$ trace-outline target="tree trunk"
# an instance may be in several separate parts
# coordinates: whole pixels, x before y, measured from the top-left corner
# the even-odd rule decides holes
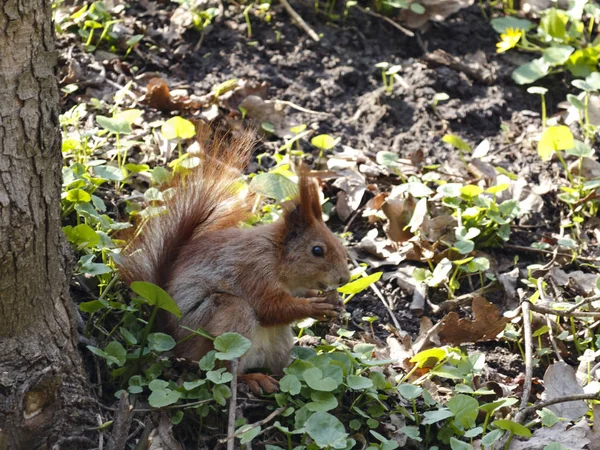
[[[61,155],[58,116],[58,91],[55,77],[57,58],[55,49],[50,0],[1,0],[0,5],[0,449],[69,448],[83,449],[98,446],[83,436],[83,429],[99,425],[91,420],[96,407],[89,394],[89,384],[77,347],[77,333],[73,326],[74,310],[68,291],[67,251],[63,239],[60,220]]]

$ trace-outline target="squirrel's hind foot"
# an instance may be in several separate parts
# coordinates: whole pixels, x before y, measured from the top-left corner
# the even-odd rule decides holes
[[[241,374],[238,376],[238,380],[246,384],[249,388],[255,395],[259,395],[261,392],[270,394],[279,391],[279,384],[277,380],[266,374],[260,373],[250,373],[248,374]]]

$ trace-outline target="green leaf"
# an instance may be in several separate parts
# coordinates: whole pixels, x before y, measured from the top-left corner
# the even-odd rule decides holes
[[[482,194],[484,190],[480,187],[476,185],[464,185],[460,190],[462,195],[463,195],[470,198],[476,197]]]
[[[453,412],[446,408],[432,411],[427,411],[423,413],[423,418],[422,425],[430,425],[436,423],[454,416]]]
[[[79,304],[79,309],[84,312],[91,314],[101,309],[108,307],[108,303],[104,301],[98,300],[92,300],[94,301],[84,302]]]
[[[506,420],[496,420],[491,424],[498,428],[509,431],[514,434],[519,436],[526,437],[531,437],[532,435],[531,431],[527,428],[522,425],[517,423],[510,420]]]
[[[450,446],[452,450],[473,450],[473,446],[465,442],[459,440],[453,437],[450,440]]]
[[[250,442],[261,433],[261,427],[259,426],[252,427],[251,425],[246,425],[242,427],[238,430],[240,431],[244,429],[248,429],[248,430],[240,435],[240,442],[242,445]]]
[[[126,120],[117,118],[110,118],[105,116],[97,115],[96,120],[101,127],[107,130],[112,133],[117,134],[128,134],[132,131],[130,123]]]
[[[337,289],[339,293],[346,294],[356,294],[362,291],[367,288],[372,284],[378,281],[382,277],[383,272],[378,272],[368,276],[360,278],[341,287]]]
[[[574,138],[572,133],[568,127],[563,125],[553,126],[546,129],[543,133],[538,145],[538,153],[544,162],[545,161],[549,160],[552,155],[555,151],[565,150],[574,147]]]
[[[438,362],[442,360],[447,356],[447,351],[443,348],[434,348],[422,351],[411,358],[410,362],[417,363],[421,367],[430,367]],[[429,364],[432,360],[434,364]]]
[[[170,181],[171,177],[170,172],[165,168],[161,166],[158,166],[153,169],[152,170],[152,178],[156,184],[160,185],[161,184]]]
[[[373,381],[368,378],[360,376],[350,375],[346,379],[346,383],[349,388],[356,390],[364,390],[373,387]]]
[[[152,392],[148,398],[148,402],[152,407],[159,408],[170,405],[175,403],[179,400],[181,396],[181,392],[172,390],[168,386],[168,382],[159,379],[155,379],[149,383],[148,387]]]
[[[186,391],[191,391],[197,388],[206,384],[206,380],[204,379],[193,380],[195,381],[183,382],[183,386]]]
[[[545,62],[551,65],[563,65],[569,58],[575,49],[573,47],[566,45],[554,45],[543,50],[543,58]]]
[[[346,439],[348,435],[345,430],[343,424],[334,416],[325,412],[315,412],[306,422],[304,426],[306,432],[315,442],[318,448],[325,448],[330,447],[336,449],[342,449],[346,447]]]
[[[450,144],[456,148],[467,152],[471,152],[471,146],[459,137],[455,135],[447,134],[443,136],[442,141]]]
[[[306,407],[309,411],[314,412],[320,411],[325,412],[337,408],[338,402],[336,398],[333,394],[329,392],[324,392],[314,391],[310,393],[312,402],[307,403]]]
[[[233,379],[233,375],[231,373],[227,372],[225,368],[222,368],[215,371],[208,371],[206,375],[207,379],[217,385],[228,383]]]
[[[481,442],[483,446],[487,448],[490,447],[498,440],[504,435],[504,431],[499,429],[497,429],[490,432],[489,432],[483,437]]]
[[[402,397],[408,400],[413,400],[419,397],[423,393],[423,389],[421,387],[410,384],[404,384],[398,385],[398,391]]]
[[[130,284],[130,288],[137,294],[148,301],[148,304],[153,306],[156,305],[160,308],[169,312],[181,319],[181,311],[175,302],[169,294],[161,288],[150,282],[137,281]]]
[[[232,360],[241,356],[251,347],[251,341],[237,333],[230,332],[226,332],[216,338],[214,342],[214,348],[218,351],[215,355],[218,360]]]
[[[131,109],[127,110],[124,110],[119,112],[114,115],[114,118],[118,120],[122,120],[129,123],[129,124],[133,124],[138,118],[142,116],[142,111],[138,109]]]
[[[496,32],[500,34],[504,34],[510,28],[518,30],[528,31],[534,27],[534,24],[530,21],[525,19],[521,19],[511,16],[505,16],[492,19],[490,23]]]
[[[199,368],[204,371],[208,371],[213,369],[215,365],[216,359],[216,353],[213,349],[200,359],[199,364]]]
[[[567,99],[570,104],[578,110],[580,111],[584,111],[585,109],[585,105],[583,101],[579,99],[579,97],[572,94],[567,94]]]
[[[312,389],[319,391],[324,391],[329,392],[334,390],[338,387],[338,383],[332,378],[323,376],[323,372],[317,366],[312,368],[308,369],[304,372],[304,378],[308,386]]]
[[[543,450],[569,450],[568,448],[559,443],[555,443],[552,443],[545,446]]]
[[[264,173],[255,176],[251,181],[249,185],[250,191],[254,192],[266,197],[274,199],[281,202],[291,197],[295,197],[298,193],[298,187],[293,181],[281,174],[277,173]]]
[[[125,363],[127,354],[126,350],[120,342],[116,341],[111,341],[104,350],[106,354],[112,357],[116,360],[116,365],[122,367]]]
[[[89,202],[91,199],[91,195],[87,192],[81,189],[72,189],[66,192],[65,198],[69,201],[72,202]]]
[[[105,180],[114,181],[121,181],[125,179],[125,176],[122,169],[118,167],[102,165],[94,167],[93,171],[96,176]]]
[[[279,385],[282,392],[286,392],[292,395],[299,395],[302,386],[297,376],[292,374],[288,374],[283,377],[280,381]]]
[[[566,13],[555,8],[550,8],[552,9],[546,10],[540,21],[539,30],[545,33],[549,36],[559,41],[564,41],[567,37],[567,33],[566,26],[569,19]]]
[[[575,139],[573,148],[569,148],[564,151],[569,155],[583,158],[586,157],[592,157],[595,151],[587,144],[579,140]]]
[[[170,350],[174,348],[177,342],[169,335],[162,333],[152,333],[148,335],[148,345],[152,350],[161,352],[165,352]]]
[[[311,144],[316,147],[323,150],[328,150],[334,147],[339,142],[339,138],[334,139],[332,136],[326,134],[322,134],[316,136],[311,139]]]
[[[550,67],[543,58],[540,58],[524,64],[515,69],[512,74],[512,78],[518,85],[530,84],[542,78],[547,75]]]
[[[468,395],[460,394],[454,397],[447,402],[446,405],[455,415],[455,422],[465,429],[468,429],[474,427],[478,412],[479,406],[478,401]]]
[[[137,339],[129,330],[124,327],[120,327],[120,331],[128,345],[135,345],[138,343]]]
[[[191,122],[178,116],[176,116],[168,120],[162,125],[161,129],[161,133],[165,139],[186,139],[193,138],[196,134],[196,130],[194,124]]]
[[[63,231],[67,237],[69,241],[77,246],[84,246],[90,248],[97,246],[100,242],[100,237],[93,228],[86,224],[81,224],[74,227],[68,226],[63,228]]]
[[[231,390],[227,385],[223,384],[218,384],[213,387],[213,397],[218,404],[222,406],[226,406],[226,401],[231,395]]]
[[[540,410],[536,411],[536,414],[541,418],[542,424],[543,426],[547,427],[551,427],[561,420],[549,409],[547,408],[543,408]]]

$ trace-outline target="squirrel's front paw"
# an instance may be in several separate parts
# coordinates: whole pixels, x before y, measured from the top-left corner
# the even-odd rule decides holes
[[[309,299],[309,316],[315,319],[320,320],[326,320],[330,318],[335,317],[339,314],[339,305],[331,303],[329,297],[323,296],[325,297],[314,297]]]

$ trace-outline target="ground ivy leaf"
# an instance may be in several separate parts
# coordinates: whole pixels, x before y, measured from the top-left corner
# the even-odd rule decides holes
[[[170,312],[180,318],[181,316],[181,311],[176,303],[168,293],[158,286],[152,283],[140,281],[132,282],[130,286],[135,293],[147,300],[149,305],[156,305],[160,308]]]
[[[282,392],[286,392],[292,395],[296,395],[300,393],[302,386],[298,378],[295,375],[289,374],[283,377],[280,381],[280,388]]]
[[[315,412],[306,422],[304,426],[307,434],[313,439],[319,448],[324,448],[331,447],[337,449],[342,449],[346,447],[346,439],[348,435],[342,423],[334,416],[325,412]]]
[[[446,403],[446,406],[454,413],[456,422],[465,429],[471,428],[475,425],[475,421],[477,417],[479,406],[478,400],[466,395],[460,394],[454,397]]]
[[[176,343],[174,339],[169,335],[162,333],[151,333],[148,337],[148,345],[151,349],[156,351],[163,352],[168,351],[175,347]]]
[[[241,356],[251,347],[251,341],[237,333],[227,332],[217,337],[214,342],[214,346],[217,351],[215,355],[218,360],[232,360]]]

